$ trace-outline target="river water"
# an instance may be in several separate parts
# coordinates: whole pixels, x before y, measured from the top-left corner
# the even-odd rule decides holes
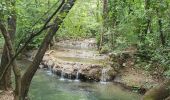
[[[103,84],[99,82],[83,82],[75,80],[63,79],[60,77],[51,73],[49,70],[39,69],[36,73],[32,81],[31,86],[29,93],[29,96],[31,100],[140,100],[141,95],[132,92],[122,88],[121,86],[110,82],[110,83]],[[100,63],[105,60],[105,56],[99,56],[96,52],[98,51],[91,50],[87,45],[87,48],[80,48],[78,44],[76,43],[71,43],[69,40],[67,43],[63,42],[63,44],[58,44],[61,46],[65,46],[59,48],[55,50],[55,54],[52,54],[57,58],[64,61],[71,62],[77,62],[85,64],[86,63],[94,64],[95,63]],[[23,60],[18,62],[23,70],[28,66],[31,62],[27,60]],[[83,41],[80,45],[84,44],[84,45],[80,47],[86,47],[87,43]],[[74,44],[74,46],[71,45]]]
[[[72,80],[64,79],[66,80],[59,80],[61,79],[57,76],[52,74],[49,74],[49,71],[45,70],[38,70],[36,74],[33,79],[31,86],[29,95],[31,99],[32,100],[140,100],[140,95],[136,93],[134,93],[124,89],[121,87],[112,83],[101,84],[100,82],[90,82],[92,83],[86,82],[79,82]]]

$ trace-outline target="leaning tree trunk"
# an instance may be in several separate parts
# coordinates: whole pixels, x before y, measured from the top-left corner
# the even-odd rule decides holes
[[[23,100],[27,99],[27,97],[29,89],[32,79],[38,68],[40,63],[41,63],[43,57],[45,53],[47,48],[51,41],[53,37],[59,28],[67,14],[74,4],[76,0],[67,0],[63,6],[62,7],[59,13],[58,14],[60,15],[56,16],[56,17],[53,23],[55,25],[50,28],[48,33],[45,37],[35,57],[32,63],[28,68],[24,74],[22,78],[21,85],[21,100]]]
[[[14,8],[11,12],[11,16],[10,14],[11,17],[8,18],[8,31],[11,39],[13,42],[15,34],[16,30],[16,13]],[[4,74],[2,79],[0,81],[0,89],[5,90],[6,90],[12,87],[11,84],[11,67],[9,67],[5,74]],[[0,67],[3,68],[5,68],[7,65],[9,61],[8,56],[7,58],[8,53],[7,50],[8,52],[7,47],[5,43],[4,46],[3,51],[1,59],[1,63]],[[13,2],[11,1],[5,1],[9,4],[7,5],[10,5],[14,7],[15,7],[15,0]]]
[[[143,100],[164,100],[170,96],[170,87],[169,89],[170,85],[170,80],[168,80],[166,81],[159,86],[156,87],[152,89],[147,92],[146,93],[143,97]]]

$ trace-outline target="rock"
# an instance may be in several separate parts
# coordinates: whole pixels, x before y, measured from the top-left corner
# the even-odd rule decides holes
[[[53,67],[55,65],[54,62],[55,61],[49,60],[47,63],[48,66]]]
[[[92,77],[94,78],[92,79],[99,80],[100,80],[101,75],[100,74],[100,69],[96,68],[95,69],[91,69],[89,72],[89,76]]]
[[[114,80],[114,79],[118,73],[119,72],[114,71],[116,70],[111,67],[109,67],[108,71],[107,74],[108,72],[108,77],[107,81],[109,81]]]
[[[83,79],[81,80],[87,81],[85,80],[90,80],[99,81],[101,77],[101,72],[103,67],[102,65],[92,64],[87,64],[71,63],[61,63],[59,64],[58,62],[54,62],[51,60],[46,61],[44,62],[44,66],[42,64],[41,67],[48,66],[48,67],[53,66],[52,71],[53,69],[53,72],[60,76],[61,76],[62,71],[64,74],[65,72],[64,76],[65,78],[69,78],[74,79],[76,78],[77,72],[78,72],[81,77],[79,77]],[[112,67],[108,67],[107,69],[108,71],[107,70],[108,77],[107,75],[107,80],[112,80],[114,77],[116,73],[113,69]]]
[[[64,77],[73,79],[76,78],[77,72],[82,80],[88,80],[99,81],[101,77],[101,72],[103,67],[103,63],[99,62],[99,63],[95,61],[100,60],[107,60],[105,59],[109,56],[103,55],[101,55],[99,56],[98,52],[93,50],[87,51],[83,49],[95,49],[96,47],[96,40],[92,38],[93,39],[86,39],[75,41],[71,40],[61,41],[57,43],[57,46],[61,48],[57,48],[58,50],[49,50],[44,56],[42,61],[42,65],[39,67],[45,67],[52,68],[53,72],[58,75],[61,76],[62,73],[64,73]],[[109,70],[107,74],[111,76],[108,77],[108,80],[111,80],[115,73],[116,72],[110,72],[113,71],[113,70],[109,68]],[[72,48],[76,49],[77,47],[78,49],[74,51],[73,52]],[[80,58],[80,60],[76,61],[74,60],[78,58]],[[52,53],[50,53],[50,51],[54,52]],[[71,47],[71,50],[68,48]],[[87,59],[87,62],[84,61]],[[73,62],[72,60],[73,57]],[[93,61],[94,58],[94,63]],[[66,58],[68,59],[65,59]]]
[[[45,66],[41,64],[40,66],[39,64],[39,68],[43,69],[44,67]]]

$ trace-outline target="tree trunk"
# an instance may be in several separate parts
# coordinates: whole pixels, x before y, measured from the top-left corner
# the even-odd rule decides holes
[[[67,0],[63,6],[62,7],[59,13],[58,13],[59,15],[55,18],[54,23],[53,21],[54,26],[50,28],[48,33],[45,37],[35,57],[32,63],[28,68],[24,74],[22,78],[21,85],[21,97],[22,99],[20,100],[24,100],[28,98],[27,97],[29,89],[31,82],[31,81],[39,66],[39,64],[40,64],[48,46],[50,43],[53,37],[59,28],[67,14],[74,4],[76,0]]]
[[[156,11],[157,11],[158,23],[160,36],[158,37],[160,37],[161,45],[164,46],[165,44],[165,36],[164,36],[162,27],[163,27],[161,14],[160,13],[159,8],[157,8]]]
[[[12,42],[9,34],[5,27],[5,26],[1,21],[0,23],[0,29],[5,40],[6,47],[7,51],[8,52],[6,56],[8,56],[9,60],[12,60],[9,58],[13,58],[13,57],[15,54],[12,44]],[[21,84],[20,86],[21,80],[21,75],[19,67],[17,67],[17,64],[15,60],[14,61],[12,64],[14,72],[15,78],[15,89],[14,93],[15,95],[14,100],[21,100],[19,99],[20,95],[19,97],[20,93],[20,88]]]
[[[11,39],[13,42],[15,34],[16,30],[16,13],[14,8],[11,12],[11,16],[10,14],[11,17],[8,18],[8,31]],[[10,66],[4,75],[1,81],[0,82],[0,89],[6,90],[12,87],[11,84],[11,68]],[[8,65],[9,60],[7,56],[8,54],[6,44],[4,44],[4,47],[2,56],[1,61],[1,65],[0,67],[3,68]],[[15,7],[15,0],[13,2],[11,1],[6,1],[8,6],[12,6]]]
[[[11,68],[10,66],[7,70],[6,74],[5,72],[1,80],[0,81],[0,90],[7,90],[11,88],[12,88],[11,83]],[[5,43],[3,50],[1,61],[1,63],[0,67],[4,68],[9,61],[8,57],[7,56],[8,54],[6,45]]]
[[[145,44],[145,38],[147,34],[151,32],[151,17],[149,11],[150,13],[149,9],[150,11],[150,0],[145,0],[144,3],[145,1],[145,6],[146,18],[143,24],[144,27],[143,27],[141,35],[141,42],[144,42]]]
[[[99,50],[101,50],[103,45],[103,40],[104,42],[103,38],[104,40],[104,35],[105,29],[107,26],[106,25],[107,21],[106,18],[107,20],[108,10],[108,0],[103,0],[103,24],[102,31],[100,35],[100,39]]]
[[[170,85],[170,80],[168,80],[166,81],[159,86],[156,87],[152,89],[147,92],[146,93],[143,98],[143,100],[164,100],[169,97],[167,96],[170,96],[170,87],[169,89]]]
[[[162,46],[166,45],[165,44],[165,37],[163,33],[162,26],[162,19],[160,18],[159,17],[158,22],[159,26],[160,38]]]

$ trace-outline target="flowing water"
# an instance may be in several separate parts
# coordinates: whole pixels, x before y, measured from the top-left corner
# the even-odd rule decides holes
[[[64,74],[65,74],[63,70],[62,69],[61,76],[60,80],[64,80]]]
[[[141,95],[129,91],[124,89],[118,85],[111,83],[106,82],[105,75],[106,77],[106,71],[108,70],[103,69],[101,78],[102,82],[105,82],[105,84],[101,84],[101,82],[90,82],[92,83],[86,82],[82,82],[78,80],[79,78],[79,70],[77,70],[76,80],[64,79],[64,69],[65,71],[64,67],[61,73],[61,78],[56,75],[52,74],[51,70],[52,69],[48,70],[39,69],[33,78],[29,94],[30,99],[33,100],[140,100]],[[79,45],[75,47],[69,46],[71,47],[67,46],[58,48],[58,51],[56,51],[56,54],[59,59],[66,61],[78,62],[83,63],[95,63],[99,64],[100,62],[102,65],[102,61],[106,61],[104,56],[100,56],[96,53],[97,51],[93,49],[88,48],[83,48],[82,44],[80,49]],[[27,66],[31,63],[26,60],[27,61],[20,61],[19,64],[24,70],[26,65]],[[68,43],[65,44],[69,44],[69,41]]]
[[[79,71],[77,71],[76,76],[76,80],[79,80]]]
[[[49,70],[47,70],[39,69],[36,73],[32,81],[29,93],[30,100],[140,100],[141,96],[141,95],[129,91],[124,89],[120,86],[113,83],[110,83],[102,84],[99,82],[90,82],[92,83],[86,82],[82,82],[74,80],[71,81],[67,79],[62,78],[52,74],[49,74]],[[18,62],[23,69],[30,64],[30,61],[24,60]]]
[[[106,84],[107,80],[106,79],[107,76],[106,75],[107,69],[103,68],[102,70],[101,81],[99,82]]]
[[[135,93],[133,93],[124,89],[119,86],[112,83],[103,84],[95,82],[91,83],[85,82],[79,82],[73,81],[75,80],[70,81],[66,79],[64,80],[60,80],[60,78],[54,75],[50,75],[46,72],[48,71],[41,70],[38,70],[32,82],[29,97],[30,95],[31,100],[140,100],[140,95]]]

